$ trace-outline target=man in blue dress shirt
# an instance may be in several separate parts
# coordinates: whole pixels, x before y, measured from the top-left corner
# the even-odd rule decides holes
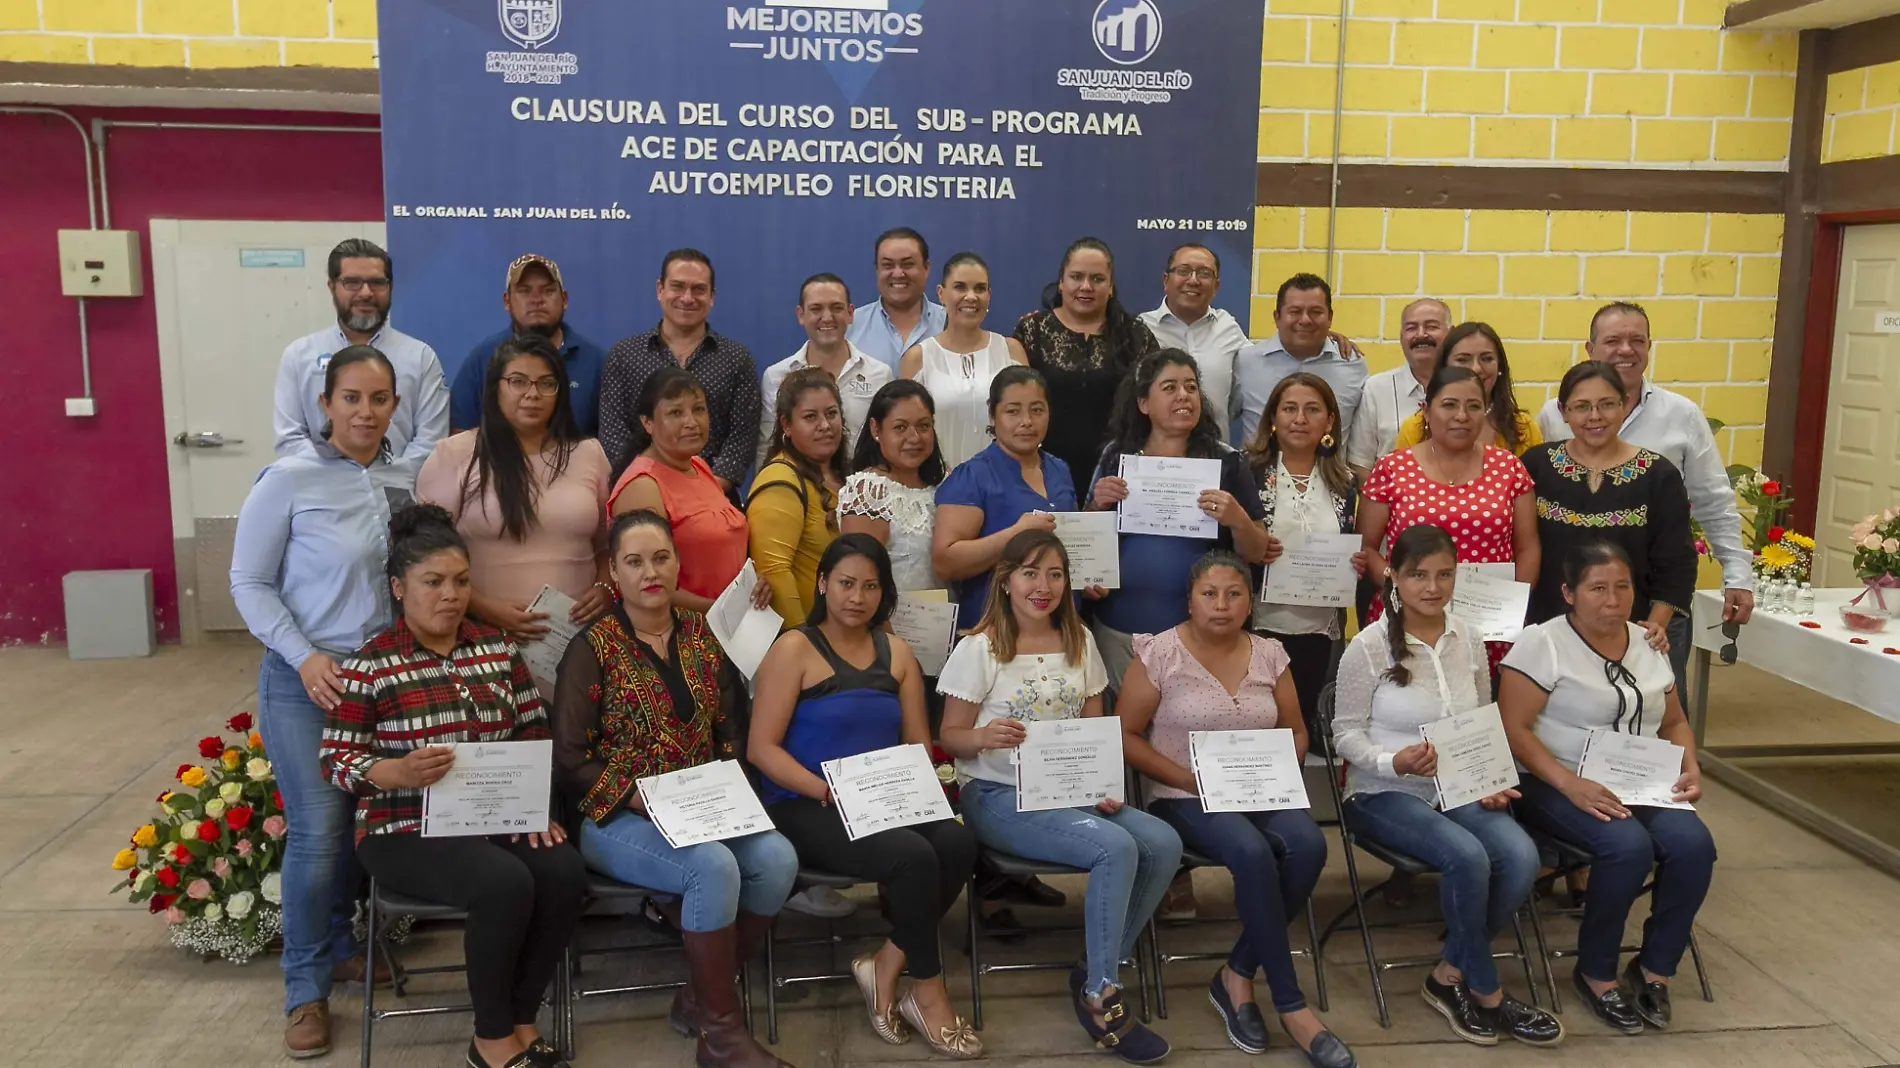
[[[1331,289],[1327,282],[1314,274],[1300,273],[1286,280],[1279,288],[1275,308],[1275,336],[1243,348],[1236,357],[1237,388],[1230,403],[1230,444],[1243,449],[1258,427],[1273,389],[1283,378],[1296,371],[1310,372],[1325,380],[1332,389],[1339,409],[1339,424],[1331,431],[1335,446],[1343,448],[1369,373],[1365,361],[1351,345],[1332,331]]]
[[[548,257],[530,253],[516,258],[508,267],[502,300],[512,325],[477,342],[456,372],[452,389],[451,424],[454,431],[473,429],[479,424],[486,369],[499,345],[517,335],[532,334],[547,338],[564,359],[574,418],[582,435],[591,437],[597,434],[600,378],[605,361],[605,351],[573,330],[565,321],[569,298],[558,265]]]
[[[920,233],[905,226],[881,233],[873,249],[879,302],[857,309],[845,339],[854,347],[887,365],[896,376],[903,354],[913,346],[944,331],[947,317],[945,308],[926,297],[930,283],[930,258],[927,243]]]

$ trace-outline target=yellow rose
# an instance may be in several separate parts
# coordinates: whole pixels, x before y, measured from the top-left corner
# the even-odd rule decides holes
[[[115,856],[112,863],[113,871],[125,871],[135,867],[138,858],[132,849],[122,849]]]
[[[143,848],[150,848],[156,845],[158,841],[156,829],[153,825],[147,824],[137,830],[131,840],[134,845]]]
[[[236,770],[243,758],[243,752],[235,748],[226,749],[221,758],[221,763],[226,770]]]
[[[206,773],[203,768],[193,766],[179,775],[180,782],[189,787],[196,788],[203,785],[207,777]]]

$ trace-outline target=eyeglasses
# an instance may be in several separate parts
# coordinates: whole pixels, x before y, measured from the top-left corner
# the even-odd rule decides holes
[[[391,280],[385,277],[379,278],[363,278],[351,276],[345,276],[336,280],[335,285],[348,292],[356,292],[365,289],[380,293],[388,290],[391,285]]]
[[[1565,412],[1571,416],[1586,417],[1593,413],[1604,415],[1613,415],[1625,408],[1625,402],[1620,399],[1610,399],[1593,403],[1579,402],[1565,406]]]
[[[560,383],[557,378],[547,377],[531,380],[521,375],[509,375],[500,380],[515,392],[524,394],[532,390],[542,396],[551,396],[559,393]]]
[[[1182,281],[1195,280],[1205,282],[1214,280],[1218,277],[1217,272],[1210,268],[1181,265],[1169,268],[1166,273]]]

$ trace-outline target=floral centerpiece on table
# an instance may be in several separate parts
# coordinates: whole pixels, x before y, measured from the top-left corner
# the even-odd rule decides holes
[[[1842,610],[1843,621],[1851,628],[1868,631],[1881,631],[1887,619],[1900,612],[1900,504],[1876,514],[1865,517],[1851,529],[1850,536],[1855,551],[1853,567],[1866,588]]]
[[[933,743],[930,748],[930,754],[936,775],[945,792],[947,800],[954,811],[959,810],[960,788],[957,779],[954,759],[939,745]]]
[[[181,788],[161,793],[153,819],[137,829],[113,859],[112,867],[126,876],[113,887],[169,923],[171,939],[180,948],[241,963],[261,953],[280,931],[281,867],[287,825],[271,766],[249,714],[239,714],[228,721],[225,728],[241,738],[235,745],[216,735],[199,740],[199,753],[205,765],[182,764],[175,773]]]
[[[1770,540],[1755,555],[1755,568],[1758,579],[1804,583],[1810,581],[1815,543],[1811,537],[1773,526],[1767,533]]]

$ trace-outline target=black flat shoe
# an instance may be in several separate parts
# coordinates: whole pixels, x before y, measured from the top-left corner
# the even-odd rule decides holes
[[[1223,1019],[1227,1036],[1235,1047],[1246,1054],[1265,1054],[1269,1047],[1269,1034],[1263,1017],[1256,1003],[1250,999],[1238,1006],[1233,1003],[1222,978],[1226,969],[1224,965],[1214,973],[1208,988],[1208,999]]]
[[[1498,1035],[1489,1017],[1473,998],[1463,982],[1444,984],[1428,973],[1421,992],[1422,998],[1427,1005],[1444,1017],[1455,1035],[1465,1041],[1482,1046],[1494,1046],[1498,1044]]]
[[[1345,1043],[1327,1029],[1318,1033],[1313,1039],[1309,1048],[1301,1051],[1313,1068],[1357,1068],[1356,1057]]]
[[[501,1066],[491,1066],[480,1053],[472,1040],[466,1054],[467,1068],[539,1068],[530,1050],[513,1056]]]
[[[544,1038],[539,1038],[528,1046],[526,1054],[534,1068],[571,1068],[571,1064]]]
[[[1642,1018],[1638,1015],[1627,994],[1620,985],[1611,989],[1600,995],[1593,992],[1580,971],[1573,971],[1573,985],[1578,995],[1594,1015],[1607,1026],[1626,1035],[1636,1035],[1642,1033],[1644,1026]]]
[[[1672,1005],[1668,983],[1649,982],[1645,978],[1637,958],[1632,958],[1624,973],[1624,981],[1632,993],[1635,1010],[1645,1023],[1660,1030],[1669,1030],[1672,1020]]]
[[[1482,1009],[1494,1032],[1535,1047],[1552,1047],[1561,1043],[1565,1034],[1562,1024],[1553,1014],[1521,1002],[1505,992],[1499,1006]]]

